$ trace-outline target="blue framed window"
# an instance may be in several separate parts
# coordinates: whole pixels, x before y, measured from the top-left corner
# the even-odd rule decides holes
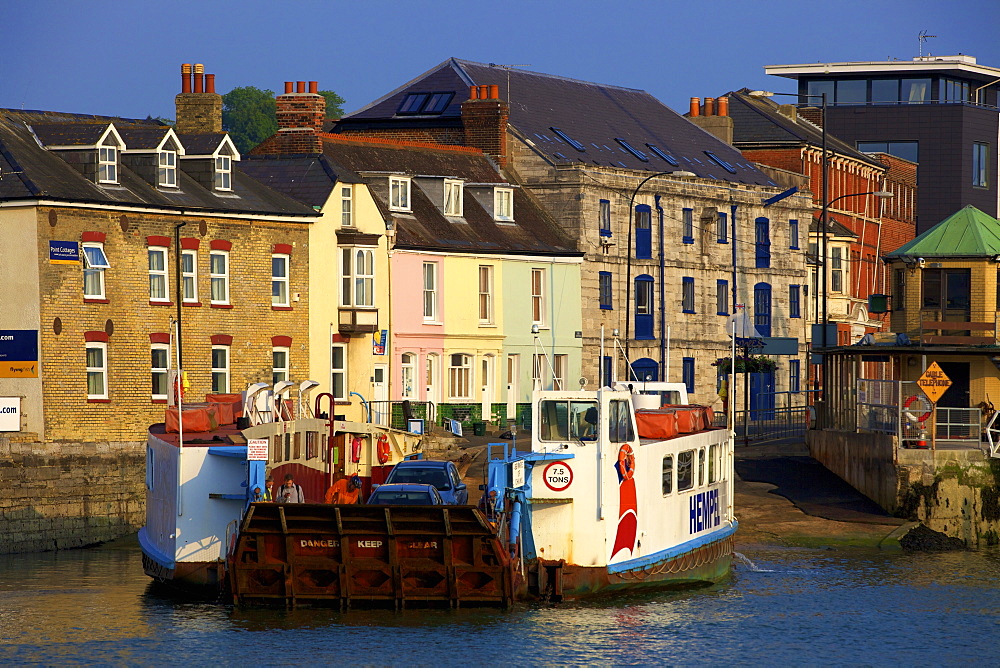
[[[613,379],[612,373],[613,371],[613,360],[612,356],[604,356],[602,359],[601,370],[602,376],[601,383],[601,387],[611,387]]]
[[[635,257],[638,259],[652,259],[651,238],[651,209],[649,205],[637,205],[635,212],[636,221],[635,230]]]
[[[612,236],[611,227],[611,204],[609,200],[601,199],[599,203],[599,221],[600,237],[608,237]]]
[[[728,306],[729,285],[728,280],[721,280],[717,280],[717,315],[729,315]]]
[[[612,276],[611,272],[600,271],[599,274],[599,300],[601,309],[613,309],[612,296]]]
[[[653,339],[653,315],[654,311],[653,292],[653,276],[644,274],[636,277],[634,282],[635,294],[635,338],[648,340]]]
[[[799,221],[795,219],[789,219],[789,249],[799,249]]]
[[[796,393],[800,392],[800,360],[796,359],[789,360],[789,392]]]
[[[756,268],[770,268],[770,247],[769,224],[769,219],[764,217],[760,217],[755,220],[755,264]]]
[[[761,336],[766,337],[771,337],[772,306],[771,299],[771,287],[769,283],[757,283],[754,287],[754,326]]]
[[[684,208],[682,211],[682,240],[684,244],[694,244],[693,221],[693,209],[689,208]]]
[[[801,292],[800,285],[789,285],[789,318],[801,318]]]
[[[694,277],[682,277],[682,311],[685,313],[695,313],[695,302]]]
[[[695,384],[695,358],[689,357],[684,357],[682,360],[682,380],[686,387],[687,392],[690,394],[694,394]]]
[[[725,212],[718,212],[717,215],[716,229],[717,243],[728,243],[728,214]]]

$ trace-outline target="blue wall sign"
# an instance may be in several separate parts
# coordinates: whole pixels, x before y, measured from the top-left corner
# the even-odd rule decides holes
[[[74,241],[65,241],[49,240],[49,255],[50,263],[55,264],[80,264],[79,247],[79,243]]]

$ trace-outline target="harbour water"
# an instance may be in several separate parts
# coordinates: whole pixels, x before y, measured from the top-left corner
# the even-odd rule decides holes
[[[919,554],[861,549],[824,550],[743,548],[747,561],[737,560],[731,578],[714,586],[680,592],[626,596],[560,606],[524,605],[511,610],[405,611],[240,610],[212,601],[192,601],[154,585],[142,572],[137,545],[126,541],[96,549],[0,557],[0,658],[9,664],[190,665],[317,664],[397,665],[764,664],[919,664],[996,663],[1000,608],[1000,553],[991,551]]]

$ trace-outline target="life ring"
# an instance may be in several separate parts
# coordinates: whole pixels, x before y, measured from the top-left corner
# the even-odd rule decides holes
[[[389,460],[390,456],[390,448],[386,434],[382,434],[378,437],[377,444],[377,456],[378,462],[382,465],[386,464]]]
[[[917,422],[921,423],[927,420],[931,416],[932,411],[926,407],[928,404],[927,400],[918,395],[912,395],[907,398],[903,405],[904,413],[905,417],[911,422]],[[909,410],[912,405],[917,402],[921,403],[920,407],[926,411],[922,414],[917,416],[914,411]]]

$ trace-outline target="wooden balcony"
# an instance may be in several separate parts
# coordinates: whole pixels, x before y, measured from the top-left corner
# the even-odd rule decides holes
[[[997,345],[996,333],[997,327],[996,323],[943,321],[935,320],[921,320],[920,344],[924,345]]]
[[[362,334],[373,333],[378,330],[378,310],[369,308],[340,308],[338,328],[339,332],[343,334]]]

